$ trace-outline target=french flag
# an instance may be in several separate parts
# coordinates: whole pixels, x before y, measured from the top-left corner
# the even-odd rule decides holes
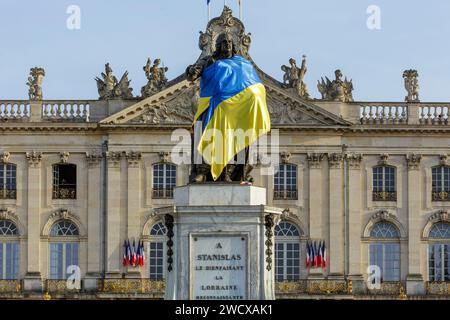
[[[306,244],[306,254],[305,267],[308,268],[310,264],[311,255],[310,252],[310,247],[309,240]]]
[[[135,244],[135,240],[133,240],[132,252],[131,265],[134,267],[136,267],[137,259],[136,248]]]
[[[127,241],[125,239],[124,242],[124,246],[123,261],[123,265],[124,267],[128,266],[129,262],[127,251],[128,249]]]
[[[142,268],[145,264],[145,254],[144,243],[145,242],[141,241],[141,252],[140,261],[140,265]]]

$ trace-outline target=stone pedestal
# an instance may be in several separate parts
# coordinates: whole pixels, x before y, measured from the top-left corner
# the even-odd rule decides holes
[[[232,184],[199,184],[176,188],[174,192],[174,207],[159,209],[157,213],[164,216],[168,230],[168,251],[174,254],[167,257],[166,300],[238,299],[271,300],[275,298],[274,271],[275,265],[273,228],[282,213],[282,209],[266,207],[266,189],[257,187]]]
[[[41,274],[39,272],[31,273],[31,272],[26,274],[25,278],[23,280],[23,290],[27,292],[42,292],[43,290],[43,286]]]
[[[407,274],[406,285],[406,291],[407,295],[424,295],[426,291],[425,284],[425,283],[421,274],[409,274],[408,276]]]

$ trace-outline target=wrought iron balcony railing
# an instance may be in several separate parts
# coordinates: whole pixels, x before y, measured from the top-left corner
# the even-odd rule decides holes
[[[161,188],[159,189],[152,189],[152,197],[155,199],[172,199],[173,197],[173,190],[172,188],[168,189]]]
[[[375,201],[396,201],[397,199],[397,193],[394,191],[389,192],[385,191],[377,192],[379,191],[373,191],[372,194],[372,200]]]
[[[0,189],[0,199],[16,199],[17,195],[17,190],[15,189]]]
[[[274,200],[297,200],[298,196],[297,190],[274,190]]]
[[[450,201],[450,192],[446,191],[435,191],[437,192],[432,192],[432,201]]]
[[[76,199],[76,185],[61,185],[57,187],[54,187],[53,192],[53,199]]]

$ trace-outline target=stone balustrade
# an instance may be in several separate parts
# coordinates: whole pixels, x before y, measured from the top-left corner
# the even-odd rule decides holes
[[[15,100],[11,101],[0,101],[0,120],[25,120],[29,119],[30,115],[30,106],[29,101]]]
[[[88,101],[44,101],[42,104],[42,118],[45,120],[56,121],[67,120],[89,122],[90,116],[90,107],[91,103]]]
[[[432,104],[421,104],[419,107],[419,121],[421,124],[438,125],[448,125],[449,112],[450,104]]]
[[[408,107],[406,104],[398,103],[361,103],[360,106],[360,118],[361,124],[406,124],[408,121]]]

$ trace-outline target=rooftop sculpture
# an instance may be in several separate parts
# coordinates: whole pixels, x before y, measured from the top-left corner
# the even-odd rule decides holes
[[[348,81],[346,77],[343,81],[342,79],[343,73],[339,70],[335,70],[335,80],[330,81],[328,77],[325,77],[326,81],[321,77],[321,81],[318,81],[318,89],[322,96],[322,99],[332,101],[349,102],[353,102],[353,94],[352,96],[353,87],[352,80]]]
[[[99,78],[95,78],[97,85],[100,100],[116,99],[117,98],[128,99],[133,98],[132,91],[133,90],[130,86],[130,80],[128,80],[128,72],[126,71],[119,82],[114,75],[109,63],[105,64],[105,73],[101,74],[103,80]]]
[[[45,76],[45,70],[42,68],[36,67],[31,69],[30,70],[30,75],[28,79],[27,85],[29,86],[29,99],[32,100],[43,100],[42,83]]]
[[[407,92],[407,96],[405,97],[405,101],[408,102],[419,102],[419,88],[420,90],[418,79],[418,75],[419,77],[417,70],[411,70],[413,69],[409,70],[405,70],[403,74],[405,88]]]
[[[302,98],[309,99],[309,95],[307,87],[304,81],[304,77],[307,71],[306,62],[306,57],[304,54],[303,56],[301,68],[297,68],[296,60],[292,58],[289,61],[291,67],[284,65],[280,68],[285,72],[283,79],[283,83],[286,88],[290,88],[294,89],[297,94]]]
[[[150,58],[148,58],[147,63],[143,68],[144,71],[147,78],[148,82],[141,90],[141,94],[143,98],[149,97],[155,93],[160,91],[164,88],[167,83],[166,73],[169,69],[166,67],[160,67],[161,61],[160,59],[156,59],[153,63],[152,67],[152,62]]]

